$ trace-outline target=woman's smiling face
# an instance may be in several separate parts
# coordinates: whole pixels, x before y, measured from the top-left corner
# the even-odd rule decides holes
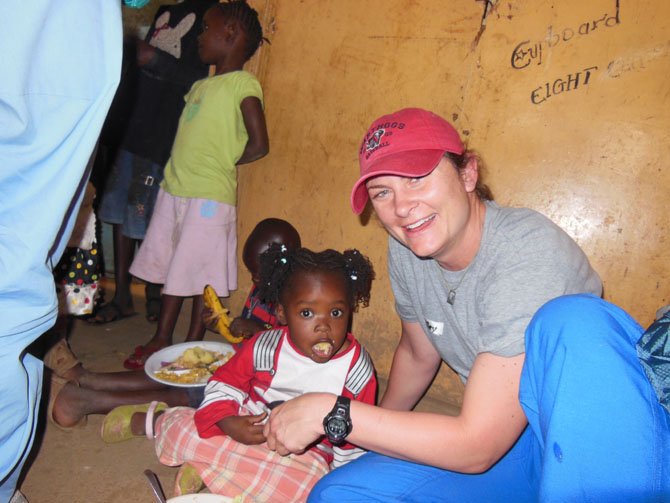
[[[330,360],[334,355],[348,347],[346,336],[352,310],[348,296],[346,281],[341,273],[330,271],[312,271],[306,272],[298,271],[291,280],[291,284],[284,293],[277,308],[277,315],[280,322],[289,326],[291,341],[302,353],[317,363],[324,363]]]
[[[412,178],[393,175],[385,175],[370,179],[366,184],[369,196],[376,214],[388,232],[412,251],[416,256],[433,258],[439,260],[446,257],[459,243],[466,229],[470,214],[468,193],[459,172],[444,156],[434,170],[424,177]]]

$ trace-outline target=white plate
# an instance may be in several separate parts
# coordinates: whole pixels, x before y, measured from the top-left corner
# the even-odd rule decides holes
[[[168,499],[166,503],[226,503],[233,502],[233,499],[223,496],[214,494],[202,493],[196,494],[190,494],[178,496]]]
[[[158,351],[150,356],[145,363],[145,373],[152,379],[163,384],[171,386],[188,388],[191,387],[202,387],[207,383],[177,383],[161,379],[154,374],[167,362],[173,362],[188,349],[198,346],[206,350],[213,351],[224,354],[235,352],[233,347],[229,343],[210,341],[200,341],[198,342],[186,342],[170,346]]]

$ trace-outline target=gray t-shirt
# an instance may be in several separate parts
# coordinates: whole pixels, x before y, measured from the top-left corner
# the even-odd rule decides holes
[[[389,271],[396,302],[396,310],[402,320],[419,323],[445,362],[466,381],[477,354],[485,352],[507,357],[524,353],[524,334],[531,317],[545,302],[562,295],[580,293],[602,294],[602,283],[582,250],[563,230],[546,217],[530,209],[501,207],[493,202],[486,202],[486,213],[480,249],[467,269],[455,272],[444,270],[435,260],[418,258],[407,248],[393,238],[389,238]],[[449,289],[455,289],[454,305],[447,303]]]

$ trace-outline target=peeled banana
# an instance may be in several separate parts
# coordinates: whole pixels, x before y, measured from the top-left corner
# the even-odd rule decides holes
[[[211,285],[206,285],[203,292],[203,299],[206,307],[208,307],[218,318],[216,325],[218,331],[229,343],[237,344],[245,339],[242,337],[234,337],[230,331],[229,328],[232,321],[229,315],[229,311],[222,305],[216,292]]]

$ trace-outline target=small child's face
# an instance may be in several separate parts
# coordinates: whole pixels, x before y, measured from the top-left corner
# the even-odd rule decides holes
[[[251,242],[247,241],[244,246],[242,258],[245,265],[251,276],[252,281],[257,287],[260,280],[260,257],[269,247],[271,243],[265,243]]]
[[[285,300],[278,305],[277,314],[279,321],[288,326],[292,342],[301,352],[317,363],[325,363],[338,353],[346,349],[349,344],[346,338],[348,325],[351,312],[351,307],[347,299],[347,290],[345,279],[337,272],[311,272],[309,273],[299,273],[293,280],[289,291],[284,292]]]

